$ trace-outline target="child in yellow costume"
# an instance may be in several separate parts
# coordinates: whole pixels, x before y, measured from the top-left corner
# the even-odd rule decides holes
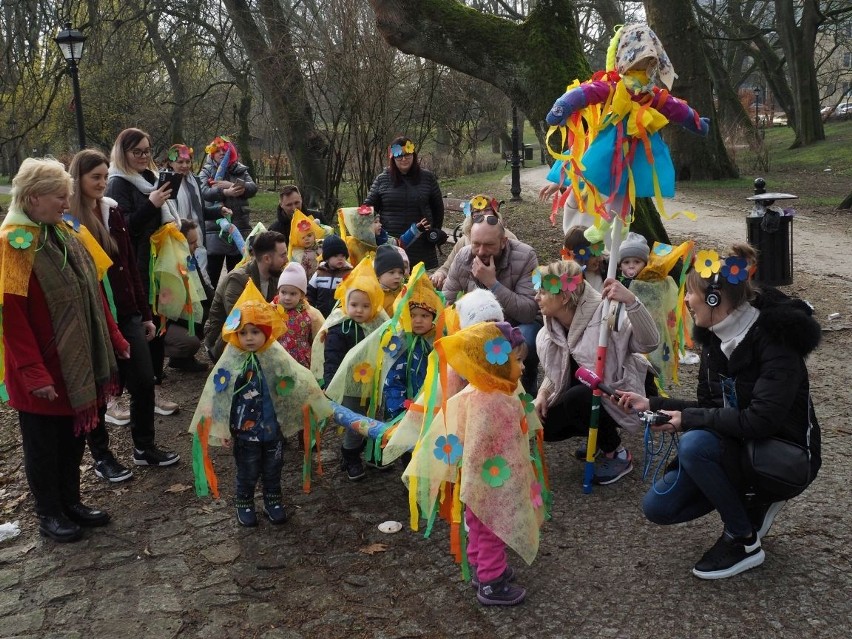
[[[438,511],[451,522],[451,546],[461,563],[465,577],[469,564],[471,578],[477,589],[477,599],[484,605],[514,605],[523,601],[527,591],[513,584],[515,572],[506,562],[506,546],[512,547],[528,564],[535,558],[539,544],[540,527],[545,517],[548,499],[542,459],[538,450],[530,448],[528,416],[529,403],[521,401],[514,393],[522,372],[525,346],[521,333],[504,322],[492,323],[482,322],[436,341],[427,378],[427,393],[423,427],[411,461],[402,477],[408,487],[413,529],[417,528],[418,514],[429,521],[429,529]],[[435,405],[432,391],[446,366],[450,366],[470,383],[456,395]],[[466,545],[462,514],[463,510],[469,530]],[[432,407],[439,409],[432,419]]]
[[[301,430],[308,442],[318,430],[317,422],[332,414],[331,406],[311,374],[294,360],[276,340],[286,328],[276,308],[267,302],[251,280],[223,326],[222,333],[226,346],[204,387],[189,430],[193,435],[193,467],[196,479],[196,491],[200,496],[207,494],[208,487],[218,497],[217,482],[208,453],[208,445],[226,445],[233,440],[234,454],[237,467],[236,502],[238,521],[243,526],[257,526],[254,504],[255,485],[262,474],[264,511],[271,523],[281,525],[287,518],[281,502],[282,439]],[[312,446],[306,447],[306,464]]]
[[[338,219],[340,227],[340,233],[346,244],[349,251],[349,262],[355,266],[366,256],[375,254],[378,247],[384,244],[396,245],[396,240],[390,237],[382,227],[378,214],[372,206],[362,205],[363,206],[342,208],[338,210]]]
[[[325,231],[312,216],[307,216],[301,210],[295,209],[293,216],[288,244],[288,257],[290,261],[300,263],[305,270],[308,280],[315,273],[318,267],[321,254],[321,248],[318,240],[324,237]]]
[[[393,317],[348,352],[326,390],[327,395],[332,401],[340,403],[363,415],[388,422],[378,437],[365,431],[357,433],[362,436],[359,445],[364,442],[364,437],[368,437],[367,462],[381,469],[381,436],[405,410],[407,403],[419,394],[426,376],[427,362],[435,337],[434,320],[444,307],[442,299],[433,287],[423,264],[419,263],[415,268],[408,284],[404,286],[397,300]],[[358,426],[367,429],[367,422],[360,422]],[[355,436],[350,436],[352,443],[356,443]]]
[[[389,319],[382,307],[383,291],[374,273],[371,256],[361,261],[335,291],[335,297],[341,302],[325,321],[313,344],[311,360],[311,371],[327,387],[340,367],[347,353]],[[364,439],[348,428],[344,434],[342,450],[343,465],[350,480],[359,480],[365,475],[360,455]],[[360,408],[360,399],[346,397],[339,403],[356,411]],[[368,371],[362,371],[365,377]]]

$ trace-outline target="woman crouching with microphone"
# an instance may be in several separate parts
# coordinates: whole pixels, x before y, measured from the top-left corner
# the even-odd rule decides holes
[[[693,567],[693,574],[702,579],[728,578],[762,564],[765,556],[760,543],[785,501],[756,489],[752,471],[743,463],[747,441],[775,437],[810,449],[810,480],[820,467],[820,433],[810,397],[808,373],[804,358],[819,344],[821,329],[807,304],[773,289],[758,291],[750,280],[757,258],[750,245],[734,244],[731,255],[722,259],[715,251],[700,251],[687,278],[686,301],[695,323],[694,338],[702,347],[696,402],[659,397],[646,398],[634,393],[622,393],[617,400],[623,409],[632,411],[657,410],[670,416],[670,422],[650,427],[657,432],[680,433],[678,458],[643,498],[643,512],[651,522],[666,525],[690,521],[717,510],[725,527],[720,538]]]

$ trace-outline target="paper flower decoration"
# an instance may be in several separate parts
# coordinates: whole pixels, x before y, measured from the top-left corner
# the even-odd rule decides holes
[[[394,355],[399,352],[402,345],[402,341],[399,336],[395,335],[390,338],[387,344],[383,348],[384,352],[389,355]]]
[[[660,256],[664,256],[670,253],[674,248],[670,245],[661,243],[657,243],[654,247],[653,251],[656,255]]]
[[[726,257],[720,269],[720,274],[731,284],[736,285],[749,279],[749,272],[747,260],[739,256],[734,255]]]
[[[357,213],[362,216],[373,215],[374,211],[373,206],[362,205],[357,209]]]
[[[542,490],[542,485],[537,482],[533,482],[530,486],[530,497],[532,504],[534,508],[538,508],[543,505]]]
[[[583,281],[582,274],[578,274],[570,277],[567,273],[560,276],[560,281],[563,292],[574,292]]]
[[[542,286],[542,275],[540,269],[537,268],[533,271],[532,276],[532,282],[534,289],[539,290]]]
[[[293,390],[295,385],[295,381],[292,377],[288,376],[284,376],[279,379],[276,385],[275,389],[277,394],[282,397],[287,395]]]
[[[490,363],[500,365],[504,364],[508,361],[511,350],[511,345],[509,341],[503,337],[497,337],[485,343],[486,360]]]
[[[482,468],[481,476],[484,482],[491,487],[496,488],[502,486],[511,476],[511,471],[506,460],[501,456],[497,456],[486,459]]]
[[[670,350],[668,344],[663,344],[662,359],[664,361],[669,361],[670,357]]]
[[[590,253],[594,256],[601,256],[605,248],[605,244],[602,242],[595,242],[590,245],[589,248]]]
[[[574,260],[581,264],[586,264],[592,256],[591,250],[589,246],[582,246],[577,248],[574,252]]]
[[[191,272],[196,270],[196,265],[195,260],[194,260],[192,255],[187,255],[186,261],[186,265],[187,269]]]
[[[446,436],[440,436],[436,439],[435,446],[433,453],[437,459],[447,464],[453,465],[461,458],[463,451],[463,447],[458,436],[454,434]]]
[[[415,151],[415,147],[413,142],[409,140],[410,141],[407,141],[403,147],[403,151],[407,154],[413,154]]]
[[[372,381],[373,370],[371,365],[367,362],[362,362],[354,366],[353,375],[354,382],[355,381],[362,384],[366,384]]]
[[[217,392],[221,392],[227,389],[231,376],[230,372],[223,368],[219,368],[214,375],[214,387]]]
[[[237,330],[240,324],[241,318],[241,313],[239,308],[234,308],[228,316],[224,324],[225,328],[232,331]]]
[[[550,294],[556,295],[562,291],[562,283],[559,276],[552,274],[542,276],[541,281],[541,287]]]
[[[575,257],[573,251],[569,249],[563,247],[560,252],[561,258],[565,261],[574,261]]]
[[[16,249],[25,249],[31,246],[33,239],[33,234],[22,228],[18,228],[8,234],[8,240],[11,246]]]
[[[306,220],[301,220],[297,225],[298,232],[299,231],[305,233],[309,231],[310,231],[311,227],[310,221]]]
[[[717,252],[712,250],[702,250],[696,254],[694,267],[702,278],[710,278],[720,270],[721,265],[720,258]]]
[[[477,211],[481,211],[488,207],[489,203],[488,199],[482,195],[478,195],[473,198],[470,202],[470,208]]]
[[[63,220],[72,227],[74,231],[79,233],[81,223],[79,219],[73,216],[69,213],[64,213],[62,217]]]
[[[534,400],[533,396],[527,393],[523,393],[519,395],[519,398],[522,402],[525,413],[531,413],[534,409]]]
[[[391,156],[395,158],[400,157],[404,154],[403,148],[400,144],[395,144],[390,147]]]
[[[471,215],[471,206],[470,201],[465,201],[461,203],[460,202],[460,206],[464,216],[466,217],[470,217]]]

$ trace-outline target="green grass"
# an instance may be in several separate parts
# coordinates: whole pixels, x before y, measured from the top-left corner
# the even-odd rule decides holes
[[[835,175],[852,176],[852,121],[825,122],[825,140],[799,149],[790,149],[795,137],[791,127],[773,127],[765,130],[765,144],[769,153],[770,172],[788,173],[815,172],[830,168]],[[753,153],[749,150],[741,150],[737,161],[744,167],[753,163]]]

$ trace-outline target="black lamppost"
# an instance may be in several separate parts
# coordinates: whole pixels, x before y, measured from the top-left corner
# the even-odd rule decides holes
[[[758,130],[760,130],[759,115],[759,110],[760,92],[761,90],[759,86],[754,86],[753,90],[755,98],[755,125]]]
[[[512,201],[521,201],[520,170],[519,134],[517,114],[517,108],[514,104],[512,107],[512,139],[511,172],[511,186],[510,191],[512,195]]]
[[[72,78],[77,131],[80,149],[86,148],[86,142],[78,73],[78,63],[82,57],[83,49],[83,44],[87,38],[77,30],[73,28],[71,23],[67,22],[64,29],[60,31],[54,39],[68,65],[68,70]]]

